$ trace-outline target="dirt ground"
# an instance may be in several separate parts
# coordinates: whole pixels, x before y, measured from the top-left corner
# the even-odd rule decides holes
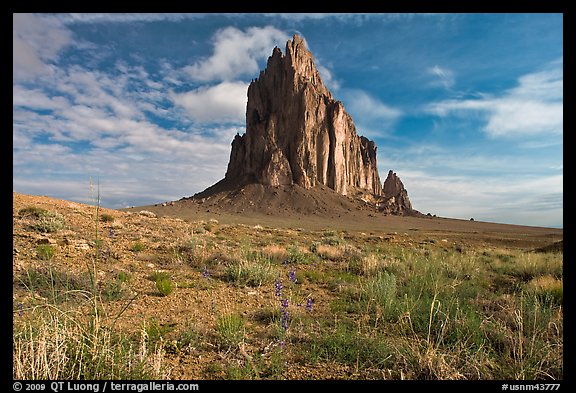
[[[194,197],[152,205],[131,208],[125,210],[135,212],[143,209],[151,211],[160,216],[180,218],[186,220],[203,220],[216,219],[222,223],[231,224],[259,225],[277,228],[301,228],[307,230],[322,230],[326,229],[384,235],[391,233],[404,234],[416,240],[421,240],[431,236],[474,245],[488,244],[519,248],[533,248],[549,244],[563,238],[563,230],[559,229],[505,224],[427,216],[423,214],[412,216],[398,216],[382,214],[374,207],[355,198],[342,196],[325,187],[318,190],[306,190],[297,186],[268,187],[256,184],[252,184],[231,192],[221,192],[203,197]]]

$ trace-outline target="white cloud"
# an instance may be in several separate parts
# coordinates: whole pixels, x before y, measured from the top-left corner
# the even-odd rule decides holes
[[[241,82],[224,82],[210,87],[202,87],[186,93],[172,93],[170,96],[175,104],[184,108],[194,121],[206,123],[224,123],[228,122],[237,123],[244,123],[246,110],[248,84]]]
[[[32,78],[50,73],[49,63],[56,58],[61,50],[72,43],[72,33],[56,19],[52,17],[31,14],[13,13],[13,78],[16,80],[22,80]]]
[[[346,111],[352,116],[355,124],[361,135],[372,137],[381,136],[389,132],[392,125],[404,114],[401,110],[388,105],[362,90],[354,89],[346,89],[341,92]]]
[[[563,76],[562,67],[555,64],[554,68],[525,75],[518,79],[518,86],[508,90],[499,96],[491,95],[485,95],[480,99],[446,100],[428,105],[428,111],[442,117],[451,114],[462,116],[480,114],[486,117],[486,124],[483,130],[490,136],[495,137],[541,135],[561,135],[563,131]]]
[[[285,33],[271,26],[264,27],[249,27],[245,32],[234,27],[227,27],[216,32],[213,39],[214,47],[213,54],[209,57],[184,68],[189,74],[193,80],[204,82],[211,81],[230,81],[244,75],[252,75],[256,76],[259,70],[258,60],[265,59],[271,54],[271,49],[275,46],[285,44],[288,38]]]
[[[437,78],[431,82],[431,86],[435,86],[442,87],[446,89],[450,89],[455,83],[454,74],[450,69],[442,68],[436,65],[427,69],[427,73]]]
[[[563,226],[563,207],[562,203],[563,189],[563,175],[545,176],[483,177],[470,177],[451,175],[439,175],[417,170],[404,170],[397,172],[408,191],[413,207],[425,214],[429,212],[439,216],[466,219],[472,217],[476,220],[527,225],[537,222],[542,226]]]
[[[324,84],[329,90],[332,93],[339,91],[341,85],[339,81],[335,79],[331,71],[326,67],[321,64],[316,60],[316,67],[321,77]]]

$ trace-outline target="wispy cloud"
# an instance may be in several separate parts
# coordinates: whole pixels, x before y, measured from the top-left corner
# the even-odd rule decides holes
[[[61,13],[54,16],[65,24],[85,24],[108,23],[122,23],[145,22],[151,22],[168,21],[177,22],[185,20],[203,18],[209,14],[197,13]]]
[[[234,80],[241,76],[255,75],[259,72],[258,60],[265,59],[269,56],[273,47],[284,44],[289,37],[285,33],[271,26],[264,27],[251,27],[243,31],[234,27],[227,27],[216,32],[213,38],[213,54],[209,57],[184,68],[193,80],[204,82],[213,81],[229,81]]]
[[[428,106],[427,111],[441,117],[450,115],[465,116],[481,114],[485,117],[486,123],[483,129],[490,137],[501,137],[525,135],[559,135],[563,133],[563,77],[562,64],[554,63],[551,68],[525,75],[519,78],[517,86],[504,92],[500,95],[486,95],[479,99],[447,100],[434,103]]]
[[[435,77],[435,79],[429,84],[432,86],[442,87],[446,89],[450,89],[455,83],[454,75],[453,71],[446,68],[438,67],[440,66],[436,65],[427,69],[427,73]]]
[[[498,177],[469,177],[453,175],[445,175],[423,171],[413,170],[397,171],[409,193],[412,204],[423,213],[436,214],[440,216],[465,219],[473,218],[477,220],[528,225],[534,222],[538,222],[543,226],[562,226],[563,196],[563,175],[545,176]]]
[[[318,61],[316,61],[316,67],[320,75],[325,86],[333,93],[338,92],[341,86],[340,81],[337,80],[330,69],[325,66]]]
[[[320,20],[333,19],[343,22],[347,22],[360,23],[366,20],[375,19],[389,21],[406,20],[410,20],[414,18],[433,17],[445,17],[446,14],[434,13],[215,13],[100,13],[62,13],[55,15],[58,19],[67,24],[121,23],[144,22],[155,22],[164,21],[177,22],[187,20],[193,20],[216,16],[227,17],[231,19],[236,19],[253,17],[268,18],[272,20],[282,19],[297,22],[312,20]]]
[[[360,134],[371,137],[382,136],[390,132],[390,128],[403,114],[402,110],[389,105],[383,102],[377,98],[362,90],[356,89],[344,89],[341,93],[346,111],[352,116]]]

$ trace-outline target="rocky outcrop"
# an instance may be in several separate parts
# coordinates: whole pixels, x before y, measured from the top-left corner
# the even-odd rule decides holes
[[[377,196],[383,194],[377,167],[375,143],[364,137],[358,136],[352,119],[340,101],[336,101],[324,85],[314,64],[313,57],[300,36],[294,35],[293,39],[287,42],[285,54],[276,46],[268,59],[267,68],[249,85],[246,115],[246,133],[234,138],[225,180],[241,183],[253,182],[274,186],[296,184],[308,189],[322,184],[343,195],[348,195],[357,190],[369,192]]]
[[[386,213],[401,215],[411,214],[415,212],[413,209],[406,190],[402,182],[395,172],[390,170],[384,184],[382,197],[379,206],[380,210]]]
[[[300,213],[304,211],[315,214],[320,211],[338,213],[345,205],[347,213],[354,206],[361,211],[368,208],[387,214],[414,215],[420,214],[413,209],[404,186],[396,174],[390,171],[383,187],[378,173],[375,142],[357,134],[353,121],[340,101],[336,101],[323,83],[313,61],[313,57],[300,36],[295,35],[286,45],[285,54],[278,48],[274,48],[265,68],[249,86],[246,113],[246,131],[243,135],[237,134],[233,140],[227,171],[224,179],[191,198],[203,204],[211,198],[214,205],[229,204],[238,212],[253,209],[292,210]]]

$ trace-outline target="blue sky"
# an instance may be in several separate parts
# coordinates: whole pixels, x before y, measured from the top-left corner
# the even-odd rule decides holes
[[[401,177],[415,209],[440,216],[527,225],[563,227],[563,18],[560,14],[13,14],[13,191],[55,197],[81,202],[94,202],[89,182],[99,180],[102,206],[113,208],[156,203],[193,195],[224,177],[234,134],[244,132],[247,85],[263,68],[275,45],[282,49],[295,32],[303,36],[313,54],[325,84],[353,117],[359,134],[374,140],[378,147],[378,165],[382,181],[391,168]]]

